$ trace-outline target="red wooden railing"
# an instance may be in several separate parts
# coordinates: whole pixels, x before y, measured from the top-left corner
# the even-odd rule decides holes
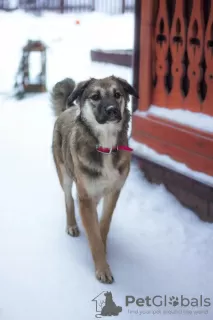
[[[173,62],[171,67],[171,71],[173,79],[173,84],[170,93],[168,97],[168,105],[171,108],[179,108],[183,106],[184,96],[180,86],[184,73],[184,66],[183,61],[186,48],[186,31],[185,18],[183,12],[184,4],[184,0],[178,0],[175,5],[175,11],[173,19],[172,24],[170,35],[170,48]]]
[[[211,2],[210,13],[207,25],[205,35],[205,43],[204,50],[206,65],[207,69],[206,67],[205,79],[207,87],[207,91],[205,99],[203,103],[203,112],[207,114],[213,115],[213,1],[211,0]]]
[[[170,29],[168,14],[173,15],[168,8],[168,1],[164,0],[159,1],[157,18],[155,23],[154,42],[154,48],[156,63],[155,67],[156,83],[153,92],[152,102],[156,105],[171,108],[182,108],[197,112],[202,112],[213,116],[213,108],[212,101],[210,97],[213,89],[213,72],[212,68],[213,64],[213,0],[197,0],[191,1],[192,9],[187,18],[186,2],[190,0],[169,1],[173,4],[174,12]],[[204,13],[207,9],[210,13],[207,19],[205,28]],[[184,80],[189,83],[187,89]],[[165,78],[170,84],[166,83]]]
[[[140,47],[139,92],[140,97],[138,108],[141,112],[147,110],[152,104],[170,109],[184,109],[213,116],[213,0],[143,0],[141,10]],[[174,122],[147,115],[140,115],[136,113],[133,117],[133,139],[146,144],[160,153],[166,154],[179,161],[185,163],[191,168],[208,174],[213,175],[213,134],[205,132],[205,128],[201,130],[193,129]]]

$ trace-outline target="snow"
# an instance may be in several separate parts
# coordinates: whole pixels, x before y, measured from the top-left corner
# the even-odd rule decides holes
[[[123,308],[118,319],[136,319],[138,315],[130,314],[129,309],[149,310],[154,311],[155,307],[141,308],[125,307],[125,295],[133,295],[137,298],[142,297],[160,295],[195,297],[203,296],[212,298],[213,271],[212,267],[213,255],[213,224],[201,222],[193,212],[182,207],[174,197],[166,191],[164,187],[148,183],[134,162],[115,211],[108,240],[108,257],[116,282],[111,285],[100,284],[95,278],[91,256],[76,204],[77,219],[82,235],[74,240],[65,233],[65,212],[64,197],[57,178],[51,152],[51,142],[54,120],[50,109],[48,93],[29,96],[21,102],[10,98],[14,72],[17,66],[21,47],[32,32],[48,42],[48,87],[65,76],[71,76],[78,81],[90,76],[102,77],[113,73],[131,81],[131,70],[110,65],[95,64],[90,61],[88,54],[95,41],[95,36],[89,37],[92,30],[97,32],[98,14],[82,15],[82,25],[78,28],[74,23],[75,17],[71,15],[59,16],[52,14],[38,18],[18,12],[9,14],[0,14],[0,22],[1,30],[7,30],[10,37],[19,26],[19,33],[12,37],[13,42],[7,42],[6,34],[1,33],[2,41],[5,45],[1,49],[1,65],[0,90],[7,94],[0,96],[0,148],[1,152],[0,171],[0,189],[1,193],[0,214],[0,320],[45,320],[96,319],[95,302],[91,301],[104,291],[112,291],[114,302]],[[196,315],[197,320],[212,319],[213,313],[212,308],[201,307],[200,311],[208,310],[208,315]],[[178,316],[157,314],[155,320],[176,319]],[[183,319],[191,319],[192,315],[184,315]],[[10,51],[13,58],[5,60],[8,55]],[[150,319],[149,315],[143,315],[143,319]],[[76,203],[76,189],[73,193]]]
[[[0,74],[5,76],[0,77],[0,93],[6,93],[11,92],[14,84],[15,73],[18,69],[23,47],[29,39],[34,40],[41,40],[45,42],[48,47],[47,52],[47,58],[48,88],[50,88],[60,79],[67,76],[72,77],[77,81],[81,81],[82,77],[86,79],[92,75],[99,78],[101,67],[101,75],[104,76],[114,73],[132,82],[132,73],[131,68],[119,67],[109,64],[101,64],[91,62],[90,55],[90,50],[95,48],[104,49],[133,49],[134,18],[132,14],[127,14],[116,16],[112,16],[96,12],[88,14],[78,13],[59,15],[52,13],[44,13],[41,18],[30,14],[25,14],[21,11],[16,11],[11,13],[4,13],[0,12],[0,29],[7,32],[1,34],[1,43],[5,44],[1,46],[0,55],[0,59],[3,63],[0,64]],[[19,31],[14,38],[14,31],[18,28]],[[76,19],[80,21],[80,25],[75,24]],[[81,70],[75,66],[79,63]],[[125,30],[125,36],[123,36],[123,30]],[[9,57],[7,52],[11,53]]]
[[[194,179],[208,185],[213,186],[213,177],[208,175],[201,172],[195,171],[191,169],[183,163],[178,162],[167,155],[160,154],[158,153],[153,149],[142,143],[138,142],[132,138],[130,140],[130,145],[134,150],[135,155],[141,156],[156,163],[180,173],[184,175]]]
[[[162,118],[170,120],[174,122],[179,123],[183,125],[186,125],[193,128],[208,132],[213,133],[213,117],[202,113],[193,112],[186,110],[181,109],[177,109],[171,110],[167,108],[151,105],[147,112],[143,112],[139,111],[135,112],[140,116],[149,115],[153,115]]]

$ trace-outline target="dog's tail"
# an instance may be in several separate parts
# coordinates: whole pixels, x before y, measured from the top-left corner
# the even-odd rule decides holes
[[[65,78],[65,79],[55,84],[52,90],[51,97],[52,109],[54,113],[54,115],[58,117],[62,112],[66,110],[67,100],[67,99],[74,89],[75,87],[75,81],[70,78]]]

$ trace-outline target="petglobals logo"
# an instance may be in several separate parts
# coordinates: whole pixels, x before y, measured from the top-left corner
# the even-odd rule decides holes
[[[106,317],[111,316],[119,316],[119,315],[122,311],[122,307],[116,304],[116,302],[115,302],[111,291],[103,291],[94,298],[91,300],[96,303],[95,304],[96,309],[96,313],[95,317],[98,318]]]
[[[164,296],[158,295],[152,297],[148,296],[141,298],[137,298],[131,295],[129,295],[125,297],[125,305],[126,307],[130,306],[145,307],[176,307],[210,307],[211,303],[210,298],[205,297],[201,295],[198,297],[190,297],[190,298],[183,295],[179,296],[169,296],[169,297],[165,295]]]
[[[153,315],[184,315],[182,316],[189,315],[195,316],[199,315],[203,317],[209,314],[209,307],[211,307],[211,302],[210,298],[202,295],[196,296],[191,296],[191,297],[184,295],[179,296],[175,295],[167,296],[169,295],[161,295],[138,297],[132,295],[128,295],[124,296],[122,300],[118,304],[118,300],[111,291],[103,291],[94,298],[92,300],[94,306],[95,316],[97,318],[107,317],[111,316],[118,317],[122,314],[125,313],[131,314],[131,317],[135,315],[138,316],[142,316],[146,314]]]

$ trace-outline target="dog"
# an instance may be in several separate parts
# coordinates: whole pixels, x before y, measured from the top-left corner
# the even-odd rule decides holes
[[[113,76],[100,79],[91,78],[76,85],[72,79],[67,78],[55,84],[52,91],[52,106],[54,113],[57,118],[53,130],[52,153],[60,183],[64,193],[66,208],[67,225],[66,229],[68,234],[74,237],[79,236],[79,229],[76,222],[74,204],[71,192],[72,183],[76,183],[80,214],[87,236],[94,262],[96,278],[103,283],[112,283],[114,279],[106,259],[106,243],[112,217],[121,190],[129,173],[131,157],[131,150],[128,146],[128,138],[127,134],[130,117],[130,113],[127,106],[130,95],[139,98],[136,91],[126,80]],[[103,217],[98,222],[96,207],[102,197],[103,199]]]

